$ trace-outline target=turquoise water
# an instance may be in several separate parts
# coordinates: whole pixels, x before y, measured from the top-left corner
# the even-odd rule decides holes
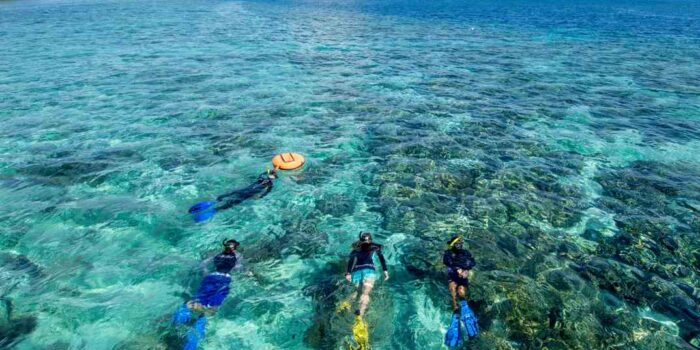
[[[0,293],[4,302],[0,312],[0,345],[20,349],[166,349],[176,347],[178,335],[168,325],[170,314],[197,289],[200,261],[218,250],[222,238],[238,238],[252,277],[235,275],[230,297],[210,324],[202,349],[337,349],[348,335],[353,315],[335,313],[335,304],[350,291],[342,276],[345,257],[359,230],[371,230],[385,247],[392,279],[377,284],[367,316],[373,349],[438,349],[451,313],[440,257],[446,239],[462,233],[478,262],[469,295],[483,331],[466,349],[681,349],[700,346],[700,25],[700,4],[696,1],[431,1],[97,1],[31,0],[0,3]],[[251,182],[275,153],[290,150],[305,154],[309,162],[303,170],[284,174],[268,197],[238,206],[203,224],[194,224],[185,212],[190,205]]]

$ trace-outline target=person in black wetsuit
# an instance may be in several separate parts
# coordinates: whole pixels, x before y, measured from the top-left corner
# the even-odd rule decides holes
[[[357,299],[358,294],[360,294],[358,308],[356,312],[357,316],[363,316],[369,302],[369,295],[375,283],[377,276],[373,259],[375,255],[379,258],[385,281],[389,278],[385,259],[383,254],[381,245],[373,242],[370,232],[361,232],[359,235],[359,240],[353,243],[351,252],[348,260],[345,278],[356,286],[357,290],[351,297],[352,300]],[[350,303],[347,299],[340,307],[342,309],[350,307]]]
[[[277,170],[270,170],[259,175],[256,182],[244,188],[238,189],[221,195],[217,197],[217,202],[224,202],[216,207],[217,211],[228,209],[248,199],[255,197],[262,198],[268,194],[273,189],[273,180],[277,179]]]
[[[459,308],[458,295],[460,300],[465,300],[466,296],[466,290],[468,286],[468,279],[471,274],[471,270],[475,267],[476,263],[471,253],[465,249],[463,249],[462,238],[458,236],[454,236],[448,243],[448,249],[444,251],[443,262],[446,265],[448,274],[448,287],[452,297],[453,308],[456,312]]]
[[[244,188],[238,189],[224,194],[217,197],[216,201],[206,201],[198,203],[189,208],[188,212],[192,215],[194,222],[202,222],[211,218],[219,211],[228,209],[246,200],[254,197],[261,198],[265,196],[272,190],[273,184],[273,180],[277,179],[277,171],[276,170],[270,170],[258,176],[256,182]]]

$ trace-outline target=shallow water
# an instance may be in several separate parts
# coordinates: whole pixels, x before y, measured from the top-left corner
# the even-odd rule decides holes
[[[454,234],[464,234],[478,264],[469,294],[483,333],[468,345],[471,349],[584,348],[678,349],[700,344],[700,157],[700,4],[696,1],[475,1],[279,1],[0,1],[0,242],[2,314],[0,337],[17,349],[164,349],[175,346],[178,334],[167,325],[171,312],[197,289],[199,262],[218,249],[222,238],[236,237],[254,277],[235,276],[230,297],[209,325],[203,349],[335,349],[349,333],[352,314],[335,314],[335,303],[350,290],[342,281],[343,263],[351,242],[360,230],[371,230],[384,245],[393,278],[377,286],[367,317],[374,349],[439,349],[451,313],[440,258],[445,241]],[[271,154],[291,149],[308,156],[306,169],[282,176],[270,196],[231,209],[202,224],[194,224],[185,212],[191,204],[248,183],[268,165]]]

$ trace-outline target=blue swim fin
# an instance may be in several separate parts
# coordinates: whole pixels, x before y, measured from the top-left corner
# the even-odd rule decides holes
[[[173,325],[180,325],[185,324],[189,322],[191,318],[191,312],[189,308],[188,308],[186,304],[182,304],[176,311],[173,315],[172,320]]]
[[[216,214],[217,210],[214,208],[210,208],[210,209],[203,211],[198,212],[193,214],[193,220],[198,223],[205,221],[211,218]]]
[[[193,326],[187,333],[186,338],[186,342],[182,350],[196,350],[200,341],[205,337],[205,326],[207,322],[207,318],[202,314],[197,320]]]
[[[460,322],[460,315],[456,313],[453,313],[449,327],[445,335],[445,340],[444,342],[447,347],[456,347],[460,345],[462,340]]]
[[[460,301],[460,318],[463,323],[468,336],[471,338],[475,337],[479,332],[478,323],[476,316],[473,312],[469,307],[466,301]]]
[[[218,203],[217,201],[207,201],[203,202],[200,202],[196,204],[189,208],[188,213],[192,214],[200,212],[210,208]]]

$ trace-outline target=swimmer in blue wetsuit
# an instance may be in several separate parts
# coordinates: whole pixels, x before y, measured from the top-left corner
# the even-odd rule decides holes
[[[385,281],[389,279],[386,262],[382,250],[382,245],[373,242],[370,232],[361,232],[359,236],[359,240],[353,243],[351,252],[348,260],[345,278],[356,286],[358,290],[353,294],[352,299],[356,299],[359,293],[359,303],[358,308],[355,312],[357,316],[363,316],[370,300],[369,295],[374,286],[377,276],[374,261],[374,256],[377,256],[381,265]],[[346,308],[350,306],[347,301],[341,308]]]
[[[240,267],[240,255],[236,250],[240,243],[232,239],[223,241],[224,250],[204,263],[212,261],[216,271],[205,276],[200,285],[194,298],[181,306],[176,312],[173,317],[173,324],[178,325],[188,324],[192,318],[192,312],[200,313],[191,329],[187,332],[184,350],[195,350],[200,340],[204,338],[207,319],[206,315],[213,315],[229,293],[229,285],[231,282],[231,277],[230,272],[235,268]]]

